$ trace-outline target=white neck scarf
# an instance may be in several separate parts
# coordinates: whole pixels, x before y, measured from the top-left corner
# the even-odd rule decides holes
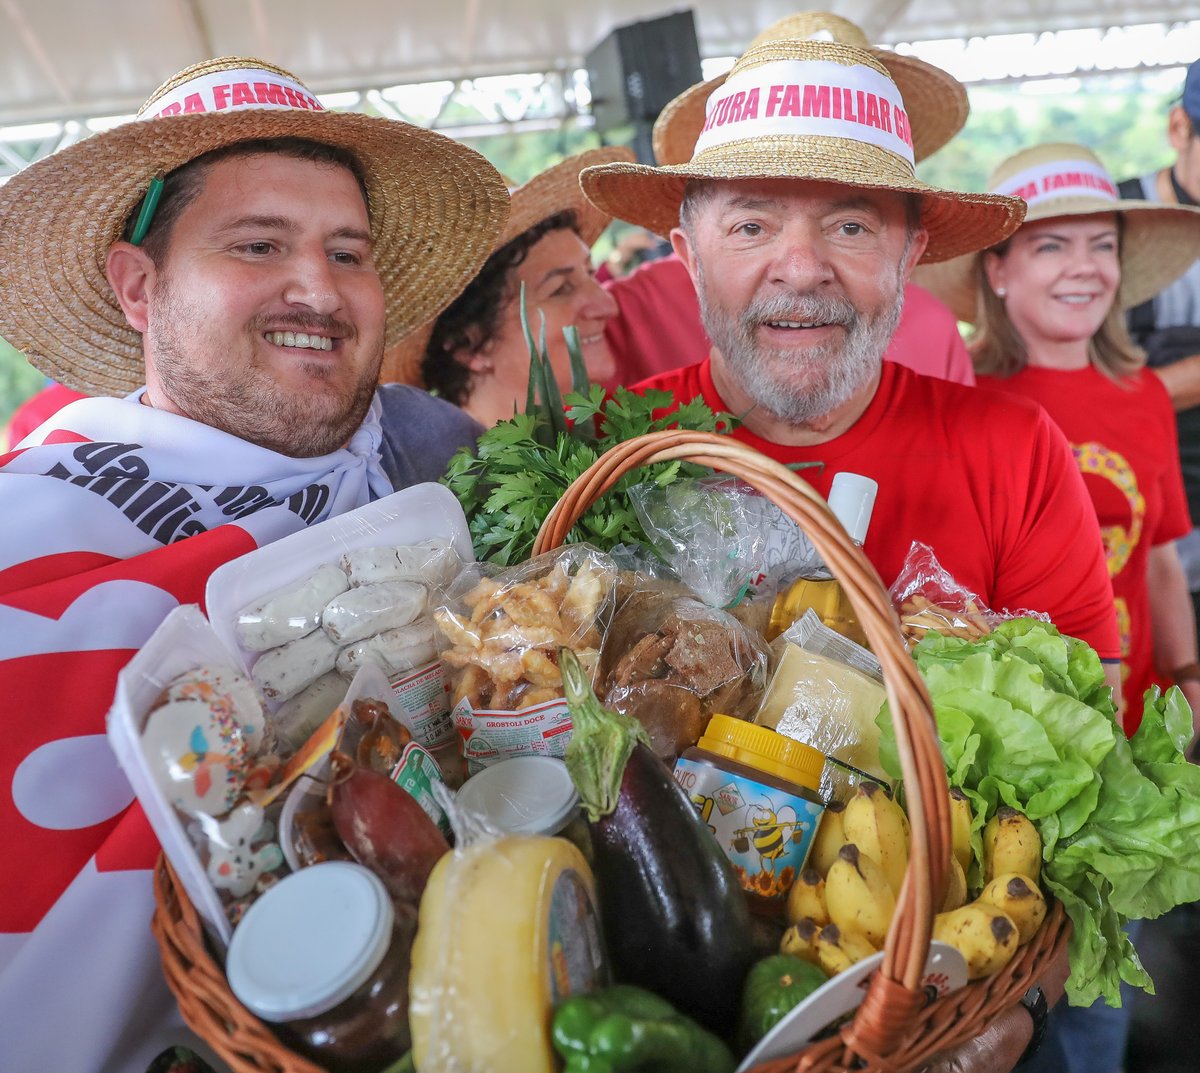
[[[174,606],[202,602],[206,578],[220,563],[393,491],[379,464],[381,406],[377,398],[347,447],[318,458],[292,459],[191,420],[138,404],[138,393],[127,399],[86,399],[68,405],[0,461],[0,780],[0,1004],[0,1052],[16,1061],[4,1069],[146,1068],[150,1045],[165,1046],[156,1028],[170,1004],[148,926],[151,904],[150,869],[158,847],[106,742],[105,721],[119,671]]]

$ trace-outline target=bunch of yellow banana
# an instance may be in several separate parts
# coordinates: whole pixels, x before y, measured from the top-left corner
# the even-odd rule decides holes
[[[908,820],[900,806],[878,784],[864,783],[846,804],[828,806],[817,830],[807,864],[790,890],[786,913],[790,925],[780,945],[783,952],[802,957],[833,975],[883,947],[908,861],[910,840]],[[1046,904],[1039,888],[1041,843],[1035,826],[1018,811],[1002,806],[984,829],[983,888],[970,903],[968,881],[974,856],[970,836],[973,819],[969,799],[957,789],[951,791],[953,850],[948,890],[933,930],[934,938],[956,947],[967,961],[971,979],[997,972],[1038,929],[1046,915]]]
[[[992,974],[1008,963],[1019,947],[1031,939],[1046,916],[1047,906],[1038,884],[1041,860],[1041,839],[1034,824],[1019,811],[1002,805],[983,829],[983,888],[973,902],[940,913],[934,920],[933,938],[954,946],[966,959],[971,980]],[[953,872],[969,870],[972,856],[969,839],[972,817],[967,796],[952,790]]]
[[[881,949],[895,911],[896,899],[909,858],[909,826],[902,808],[877,784],[864,782],[846,805],[831,805],[825,810],[809,855],[808,864],[792,886],[787,903],[788,930],[781,944],[782,950],[818,964],[831,976]]]

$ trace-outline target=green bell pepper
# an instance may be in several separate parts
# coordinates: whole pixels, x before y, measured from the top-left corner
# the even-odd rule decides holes
[[[553,1018],[552,1035],[555,1047],[566,1062],[564,1073],[623,1073],[627,1071],[652,1070],[656,1073],[732,1073],[736,1064],[730,1051],[720,1039],[674,1009],[671,1004],[651,992],[629,985],[616,985],[591,994],[572,996],[558,1007]]]

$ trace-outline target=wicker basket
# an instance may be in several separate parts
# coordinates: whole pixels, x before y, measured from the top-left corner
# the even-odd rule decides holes
[[[940,906],[948,877],[951,841],[948,789],[928,693],[901,636],[896,616],[880,577],[819,496],[801,477],[752,449],[721,435],[669,430],[638,437],[612,448],[572,484],[548,515],[535,541],[534,554],[559,547],[584,511],[628,472],[645,464],[675,460],[694,462],[736,476],[766,495],[800,526],[843,586],[882,668],[905,784],[912,841],[908,870],[887,939],[883,963],[855,1017],[836,1034],[806,1047],[796,1054],[755,1067],[755,1073],[850,1073],[911,1073],[921,1068],[932,1055],[976,1035],[1022,995],[1066,942],[1070,924],[1056,902],[1038,933],[1003,970],[929,1004],[921,983],[936,906]],[[207,949],[197,917],[169,866],[161,860],[155,876],[157,903],[153,927],[161,949],[166,975],[185,1020],[239,1073],[321,1073],[317,1067],[286,1049],[230,992],[222,972]]]

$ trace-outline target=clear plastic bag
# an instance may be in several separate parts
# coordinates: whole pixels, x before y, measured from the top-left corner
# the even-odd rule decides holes
[[[754,721],[820,750],[828,758],[821,779],[821,794],[827,800],[845,800],[863,774],[876,781],[888,782],[879,760],[879,731],[874,720],[886,699],[880,666],[876,658],[867,650],[829,628],[810,610],[776,639],[772,646],[779,659]]]
[[[753,592],[766,572],[764,557],[766,542],[762,520],[763,504],[767,502],[749,486],[730,479],[677,481],[665,486],[645,482],[631,488],[628,494],[651,546],[677,578],[685,582],[706,605],[716,608],[732,608]]]
[[[679,590],[672,582],[664,586],[647,581],[646,586],[630,595],[618,610],[606,639],[599,680],[604,704],[612,709],[637,718],[647,730],[655,753],[670,764],[687,748],[696,743],[713,714],[749,718],[756,709],[766,683],[769,655],[763,637],[727,612],[709,606]]]
[[[889,595],[900,617],[901,629],[910,646],[917,645],[930,630],[973,641],[990,632],[1002,621],[1020,617],[1031,617],[1050,622],[1046,614],[1023,609],[992,609],[976,594],[962,586],[939,562],[932,548],[914,540],[898,577],[889,590]]]
[[[502,571],[481,565],[465,570],[448,593],[447,601],[433,615],[447,644],[442,651],[456,729],[471,772],[505,757],[536,754],[562,757],[571,726],[558,669],[558,648],[570,647],[593,675],[614,602],[618,572],[610,557],[587,545],[569,545]]]

